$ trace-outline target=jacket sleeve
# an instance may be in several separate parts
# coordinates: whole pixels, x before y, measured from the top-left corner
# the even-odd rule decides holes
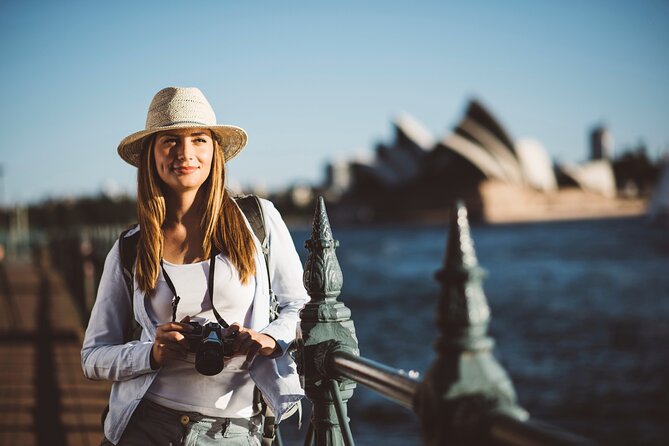
[[[93,307],[85,334],[81,354],[82,366],[85,376],[90,379],[120,381],[127,380],[142,374],[153,372],[150,366],[150,354],[153,342],[147,341],[143,342],[135,341],[124,343],[124,335],[133,315],[131,301],[123,276],[117,241],[107,255],[95,303]]]
[[[309,301],[309,297],[303,285],[303,268],[291,236],[281,216],[272,203],[266,200],[261,200],[269,241],[269,272],[272,288],[279,304],[279,315],[277,319],[269,324],[262,332],[273,337],[280,348],[277,356],[286,352],[288,348],[295,338],[297,326],[299,322],[299,312],[305,303]]]

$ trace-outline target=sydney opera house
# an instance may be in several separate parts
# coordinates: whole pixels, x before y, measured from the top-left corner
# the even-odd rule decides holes
[[[578,165],[554,165],[548,153],[538,141],[529,139],[514,140],[493,115],[479,101],[471,100],[456,128],[439,140],[411,116],[403,115],[394,120],[394,141],[388,144],[380,142],[370,156],[330,162],[327,167],[326,178],[322,191],[328,201],[335,204],[333,211],[337,218],[350,221],[421,220],[441,219],[454,200],[464,199],[473,217],[493,222],[575,218],[643,213],[643,203],[639,200],[618,198],[614,173],[610,159],[610,136],[604,127],[595,128],[591,135],[591,153],[589,161]]]

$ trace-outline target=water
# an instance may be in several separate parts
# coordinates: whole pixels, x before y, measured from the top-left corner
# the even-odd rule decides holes
[[[473,227],[472,231],[479,262],[489,273],[483,285],[492,311],[491,334],[496,340],[496,356],[506,369],[515,385],[520,404],[535,417],[610,445],[657,445],[669,443],[669,232],[646,224],[641,218]],[[332,229],[341,246],[337,252],[344,276],[344,285],[340,299],[352,310],[362,355],[398,368],[425,371],[434,358],[433,344],[437,334],[434,323],[438,289],[433,273],[442,265],[446,241],[446,228],[400,227]],[[356,445],[375,445],[382,439],[386,445],[421,444],[418,419],[410,412],[359,386],[348,406]],[[283,429],[287,444],[301,444],[305,430],[298,434],[287,424]],[[299,248],[308,235],[305,230],[292,233]],[[298,249],[305,260],[306,250]]]

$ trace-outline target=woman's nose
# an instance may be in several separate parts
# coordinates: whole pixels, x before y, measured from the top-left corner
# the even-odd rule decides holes
[[[191,141],[185,138],[178,143],[177,149],[177,159],[182,160],[191,159],[193,154],[193,145]]]

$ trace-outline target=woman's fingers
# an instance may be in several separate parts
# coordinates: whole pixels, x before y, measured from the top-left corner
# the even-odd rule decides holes
[[[193,330],[192,326],[190,324],[173,322],[168,322],[157,326],[156,333],[164,333],[172,331],[181,332],[189,332]]]
[[[180,332],[174,331],[167,332],[156,332],[156,336],[155,339],[164,342],[179,342],[185,339],[184,335]]]
[[[160,325],[157,327],[155,339],[167,342],[180,342],[185,344],[184,337],[183,333],[191,332],[194,329],[189,324],[172,322],[168,322]],[[186,319],[190,320],[188,316],[182,320]]]
[[[239,333],[235,337],[233,344],[233,351],[238,354],[247,354],[247,361],[251,360],[258,354],[264,355],[268,356],[274,352],[276,348],[276,341],[269,336],[247,328],[240,327]]]
[[[258,345],[258,343],[249,335],[248,335],[244,337],[239,345],[238,351],[241,355],[242,354],[247,352],[256,345]]]
[[[158,325],[152,353],[155,364],[162,365],[169,360],[186,357],[187,353],[187,344],[183,332],[191,331],[192,327],[187,323],[191,319],[186,316],[180,323],[170,322]],[[223,335],[233,337],[232,350],[235,355],[246,355],[246,361],[250,363],[257,354],[269,356],[276,350],[277,345],[275,340],[271,337],[248,328],[243,327],[240,323],[235,322],[226,329]]]
[[[188,324],[183,323],[179,322],[167,322],[162,324],[161,324],[156,327],[156,331],[191,331],[193,327]]]
[[[248,338],[249,340],[250,335],[248,331],[242,327],[238,327],[237,332],[234,336],[232,344],[232,348],[233,352],[240,353],[244,352],[240,350],[242,345]],[[229,328],[233,328],[232,324]]]
[[[187,350],[186,341],[182,331],[191,331],[192,327],[186,323],[167,322],[156,327],[156,333],[152,350],[152,358],[154,363],[160,366],[164,365],[168,361],[173,359],[184,358],[187,354]],[[187,322],[190,320],[187,316],[181,322]]]
[[[234,322],[227,328],[224,334],[224,336],[235,336],[239,333],[246,329],[239,323],[238,322]]]

